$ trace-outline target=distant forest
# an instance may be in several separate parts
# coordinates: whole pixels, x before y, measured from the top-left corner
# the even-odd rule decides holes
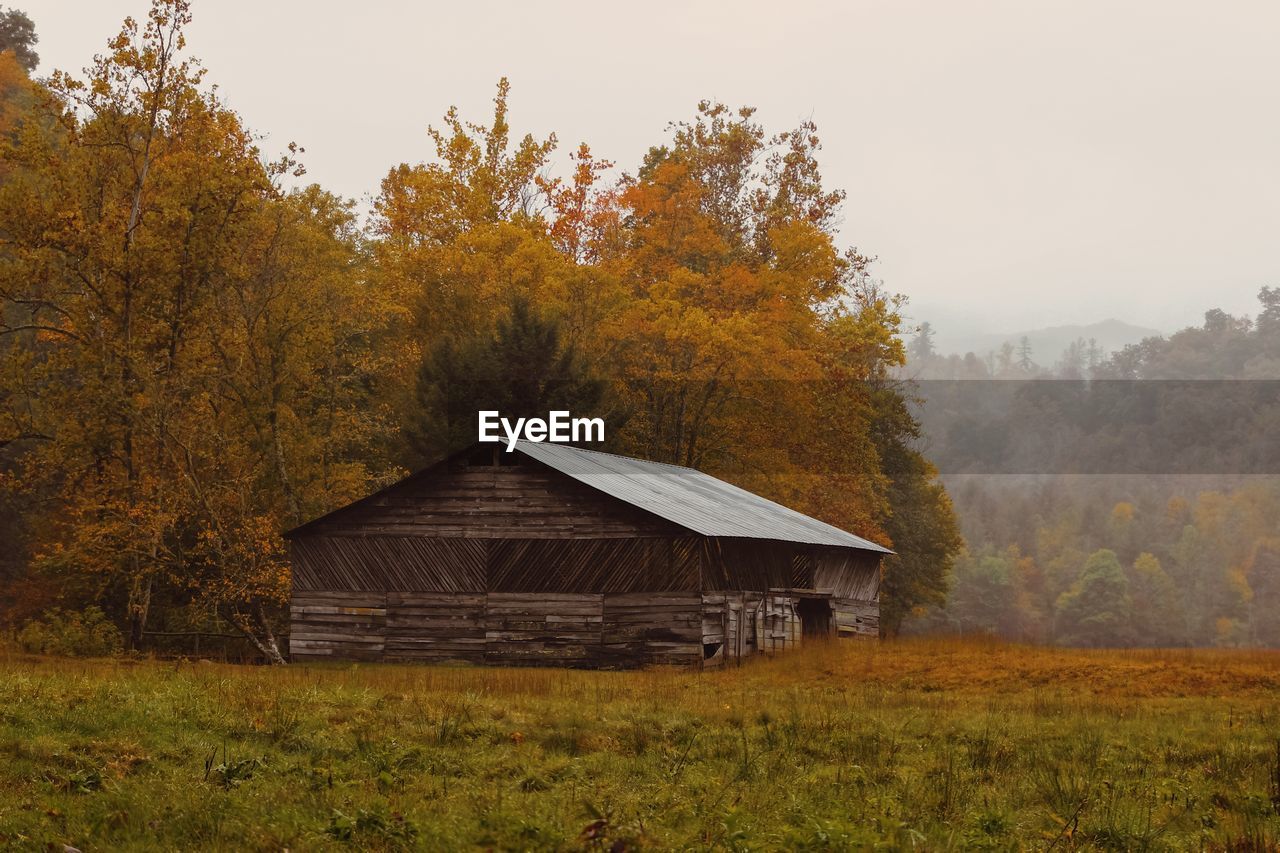
[[[1258,315],[1251,319],[1209,310],[1203,324],[1104,354],[1080,340],[1046,366],[1013,345],[988,357],[944,355],[932,351],[927,325],[910,341],[907,374],[917,378],[925,451],[938,462],[959,518],[966,547],[957,561],[945,606],[918,611],[906,630],[989,633],[1020,640],[1078,645],[1280,645],[1280,392],[1280,288],[1262,288]]]

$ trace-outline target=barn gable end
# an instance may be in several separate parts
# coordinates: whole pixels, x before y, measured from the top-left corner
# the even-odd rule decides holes
[[[370,496],[291,531],[291,538],[322,534],[337,536],[404,535],[419,537],[498,539],[503,538],[629,538],[637,536],[673,536],[680,527],[617,499],[607,499],[599,491],[531,459],[518,456],[518,464],[474,464],[464,453],[439,463]]]

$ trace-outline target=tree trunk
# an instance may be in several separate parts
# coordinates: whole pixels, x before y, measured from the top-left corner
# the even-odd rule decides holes
[[[285,665],[286,661],[279,649],[279,645],[271,629],[260,601],[253,604],[253,623],[244,615],[234,611],[227,615],[227,621],[237,629],[264,657],[270,665]]]
[[[280,429],[276,401],[273,400],[269,418],[269,424],[273,446],[274,463],[286,500],[292,524],[301,524],[303,520],[300,506],[288,472]]]
[[[266,656],[271,665],[284,665],[286,662],[279,649],[278,643],[271,628],[262,605],[260,601],[255,604],[255,617],[262,635],[262,641],[259,648]]]
[[[138,577],[136,573],[132,580],[127,608],[128,612],[129,628],[128,645],[130,651],[137,651],[141,649],[142,642],[148,616],[152,587],[152,580],[149,576],[145,579]]]

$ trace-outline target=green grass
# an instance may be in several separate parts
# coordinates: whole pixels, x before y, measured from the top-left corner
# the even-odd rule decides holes
[[[254,668],[195,662],[75,661],[0,654],[0,846],[27,849],[66,844],[82,849],[535,849],[1045,849],[1272,849],[1279,835],[1280,655],[1258,652],[1087,652],[921,641],[815,648],[721,672],[603,672],[363,665]]]

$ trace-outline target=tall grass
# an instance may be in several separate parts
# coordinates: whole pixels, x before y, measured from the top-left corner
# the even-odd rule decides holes
[[[1022,647],[978,641],[829,644],[712,673],[665,670],[621,672],[340,664],[269,669],[183,661],[71,660],[0,653],[0,844],[16,847],[294,849],[630,849],[864,849],[868,848],[1271,849],[1280,834],[1280,655],[1240,651],[1083,651]]]

